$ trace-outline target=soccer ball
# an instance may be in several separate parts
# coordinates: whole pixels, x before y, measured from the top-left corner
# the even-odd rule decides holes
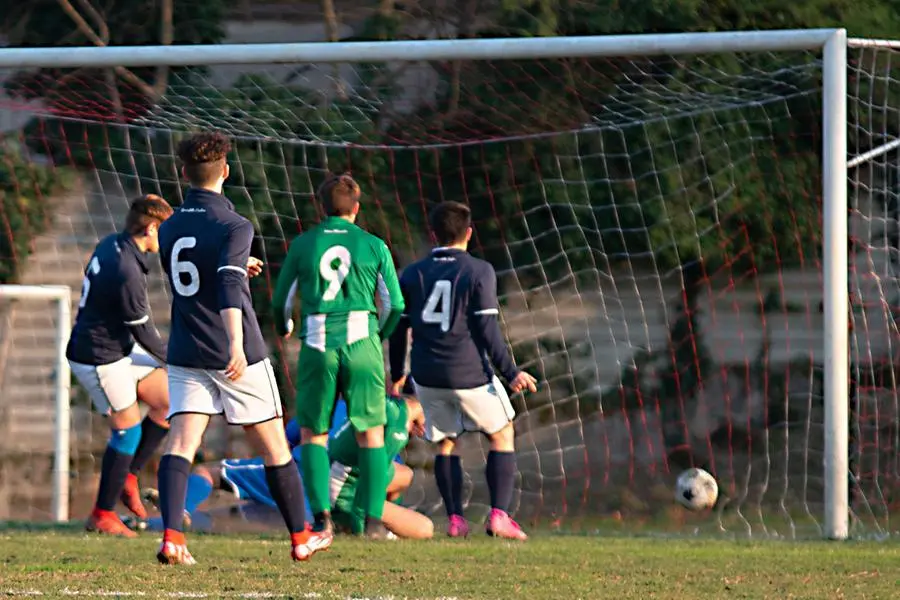
[[[705,470],[697,468],[691,468],[680,475],[677,480],[675,497],[677,502],[692,511],[699,511],[712,508],[716,503],[718,496],[718,486],[714,477]]]

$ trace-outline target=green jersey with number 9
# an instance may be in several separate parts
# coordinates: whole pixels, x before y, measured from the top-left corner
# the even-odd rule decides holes
[[[281,336],[293,331],[293,300],[298,291],[301,298],[300,312],[302,321],[299,336],[307,346],[323,351],[340,348],[369,337],[390,335],[397,323],[404,308],[404,303],[390,251],[382,240],[340,217],[328,217],[316,227],[302,234],[293,241],[279,275],[273,299],[276,328]],[[380,318],[375,301],[376,293],[381,301]]]

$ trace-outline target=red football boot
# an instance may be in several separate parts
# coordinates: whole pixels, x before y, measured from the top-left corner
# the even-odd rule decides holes
[[[148,514],[143,504],[136,474],[129,473],[122,491],[120,498],[122,502],[138,519],[145,520],[148,518]]]
[[[129,538],[137,537],[137,533],[131,530],[124,524],[116,513],[112,511],[108,511],[95,508],[88,519],[86,525],[86,530],[92,532]]]

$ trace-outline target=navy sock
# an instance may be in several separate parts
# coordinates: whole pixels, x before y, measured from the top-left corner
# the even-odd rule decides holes
[[[448,517],[454,515],[463,516],[462,487],[462,470],[460,457],[456,456],[437,455],[434,462],[434,470],[437,485],[443,499]]]
[[[114,510],[125,483],[133,457],[117,450],[110,445],[106,449],[102,461],[101,474],[96,504],[97,509],[108,511]]]
[[[514,452],[505,452],[491,451],[488,455],[486,467],[486,476],[489,488],[491,507],[508,513],[512,500],[515,482],[516,466],[516,457]]]
[[[463,471],[460,457],[454,455],[449,457],[450,461],[450,476],[451,490],[453,498],[454,506],[453,510],[456,515],[463,516]]]
[[[448,517],[452,516],[455,512],[455,505],[452,492],[450,470],[450,457],[443,455],[436,455],[434,462],[434,474],[437,486],[443,500]]]
[[[197,507],[205,501],[210,495],[212,491],[212,483],[206,478],[201,475],[191,474],[188,480],[185,504],[185,509],[189,514],[193,514]]]
[[[192,464],[184,457],[168,454],[161,458],[158,474],[158,486],[160,497],[160,508],[165,528],[181,532],[183,528],[183,522],[186,498],[187,484]]]
[[[269,490],[281,514],[290,533],[298,533],[304,531],[306,525],[305,512],[305,500],[302,482],[297,463],[293,459],[283,465],[265,467],[265,475]]]
[[[137,475],[144,467],[155,452],[159,445],[168,433],[168,429],[161,426],[148,417],[145,417],[141,424],[141,439],[133,458],[130,468],[130,473]]]

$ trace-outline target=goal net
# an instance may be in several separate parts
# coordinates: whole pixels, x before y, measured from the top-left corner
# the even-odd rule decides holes
[[[150,99],[125,76],[94,68],[8,71],[2,106],[8,124],[2,140],[11,150],[0,218],[0,258],[10,276],[25,282],[80,285],[83,262],[98,238],[120,226],[129,197],[154,192],[179,205],[184,194],[173,148],[189,131],[220,129],[236,140],[226,193],[258,229],[254,249],[268,269],[251,284],[290,413],[295,392],[291,379],[297,342],[281,342],[272,329],[268,299],[288,242],[322,217],[312,193],[327,172],[351,171],[364,188],[361,226],[385,238],[400,268],[429,250],[427,211],[442,199],[467,203],[475,216],[472,253],[491,262],[498,272],[503,330],[518,364],[541,379],[539,393],[515,397],[519,478],[514,512],[523,523],[588,532],[618,527],[784,536],[822,533],[825,486],[825,323],[823,317],[823,60],[821,50],[584,58],[398,61],[329,63],[247,64],[170,69],[166,94]],[[848,105],[850,156],[864,156],[850,171],[851,424],[850,505],[859,532],[886,532],[898,492],[898,403],[895,379],[898,234],[897,151],[884,148],[898,137],[898,58],[895,48],[872,47],[849,50]],[[74,428],[95,434],[74,436],[72,504],[76,517],[93,496],[104,426],[77,394],[73,402]],[[712,514],[689,514],[674,504],[674,479],[691,465],[708,469],[719,481],[721,499]],[[427,446],[413,442],[404,459],[420,473],[403,501],[439,517],[441,511]],[[485,441],[473,436],[462,444],[469,513],[486,512],[488,497],[483,475]],[[157,267],[151,281],[153,315],[165,334],[168,317],[167,292]],[[249,452],[226,433],[213,432],[205,447],[208,457]],[[25,335],[15,335],[8,356],[36,354]],[[3,389],[15,389],[25,372],[5,370]],[[19,403],[16,395],[2,394],[0,408]]]

